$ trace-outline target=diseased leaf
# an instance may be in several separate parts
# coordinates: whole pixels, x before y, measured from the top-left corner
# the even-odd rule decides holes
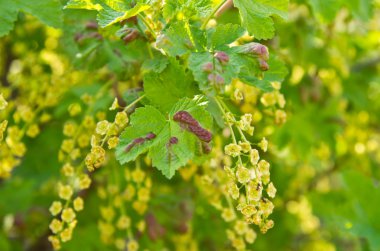
[[[148,151],[148,155],[152,160],[153,166],[160,170],[167,178],[172,178],[177,169],[184,165],[195,156],[198,140],[196,136],[185,129],[181,128],[180,124],[173,120],[173,116],[179,111],[188,111],[204,128],[212,128],[212,116],[206,111],[207,103],[203,96],[197,95],[193,99],[187,98],[183,98],[174,105],[169,113],[165,116],[158,110],[150,105],[143,108],[138,108],[131,117],[131,125],[125,129],[120,138],[120,142],[116,150],[116,156],[121,165],[134,160],[140,155]],[[155,134],[155,138],[145,139],[150,132]],[[139,138],[144,140],[139,140],[142,143],[134,144],[135,140]],[[172,136],[176,138],[176,142],[172,144],[171,140]]]
[[[274,35],[274,24],[273,17],[277,16],[283,19],[287,19],[288,0],[254,0],[256,1],[248,0],[233,0],[234,4],[239,10],[242,19],[242,23],[245,28],[259,40],[264,39],[271,39]]]
[[[159,135],[155,142],[157,142],[150,150],[148,155],[152,160],[152,165],[162,172],[169,179],[173,177],[175,173],[180,167],[185,165],[189,160],[193,158],[195,149],[195,138],[187,132],[183,131],[183,129],[175,122],[171,120],[166,125]],[[178,140],[178,143],[174,144],[170,144],[170,139],[175,136]]]
[[[188,62],[190,70],[191,70],[195,80],[199,83],[201,89],[204,90],[208,88],[209,86],[207,77],[209,73],[203,70],[204,65],[208,63],[213,63],[213,55],[209,52],[195,52],[190,55]]]
[[[239,66],[232,60],[225,65],[221,65],[221,63],[213,59],[213,54],[209,52],[195,52],[190,55],[189,60],[189,67],[193,74],[195,79],[199,84],[201,90],[207,90],[212,89],[211,83],[208,78],[210,72],[203,70],[205,64],[210,64],[215,65],[215,68],[219,70],[216,74],[221,76],[223,79],[225,84],[227,85],[231,83],[232,79],[239,71]],[[226,53],[231,57],[234,55],[228,51]]]
[[[133,146],[130,150],[126,152],[126,148],[137,138],[141,137],[145,138],[147,134],[152,133],[158,135],[164,127],[166,123],[166,120],[159,110],[151,106],[145,106],[145,107],[136,109],[131,118],[130,126],[125,129],[120,138],[120,142],[116,150],[116,156],[119,162],[122,164],[135,160],[139,155],[147,151],[152,146],[155,141],[151,140],[146,140],[144,143]]]
[[[182,99],[173,106],[170,112],[170,116],[173,117],[176,112],[181,111],[186,111],[190,112],[195,119],[204,127],[207,128],[211,128],[212,126],[212,118],[210,114],[206,109],[208,105],[208,102],[206,98],[202,95],[197,95],[192,98],[193,99],[188,98],[184,98]]]

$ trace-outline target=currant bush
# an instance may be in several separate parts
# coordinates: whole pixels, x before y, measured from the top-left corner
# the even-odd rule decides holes
[[[380,225],[375,210],[380,194],[377,185],[380,161],[379,104],[380,97],[379,72],[380,3],[376,0],[342,1],[302,0],[290,3],[286,0],[165,0],[42,0],[37,3],[24,0],[9,2],[0,0],[0,117],[0,219],[2,223],[0,250],[294,250],[378,250],[380,236],[376,231]]]

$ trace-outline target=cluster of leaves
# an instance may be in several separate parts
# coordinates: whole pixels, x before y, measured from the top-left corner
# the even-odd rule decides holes
[[[205,108],[208,99],[216,95],[235,78],[240,78],[247,83],[266,91],[272,91],[270,81],[282,81],[287,71],[278,60],[272,58],[269,62],[273,67],[263,76],[254,57],[238,46],[231,48],[227,46],[244,34],[245,29],[237,24],[222,24],[210,29],[204,29],[201,22],[203,18],[213,15],[211,2],[207,1],[194,2],[190,1],[183,3],[176,1],[169,1],[162,6],[157,2],[148,3],[143,1],[137,3],[104,1],[95,2],[71,0],[66,4],[65,9],[83,9],[97,11],[96,18],[100,27],[116,30],[115,34],[124,36],[125,30],[147,28],[145,40],[157,39],[153,46],[162,51],[153,51],[154,58],[146,60],[142,66],[145,70],[143,79],[145,96],[150,106],[138,109],[131,119],[131,125],[121,137],[121,142],[116,150],[119,161],[123,164],[134,160],[141,154],[148,151],[154,165],[170,178],[174,175],[174,171],[185,164],[199,153],[194,137],[180,129],[177,123],[172,122],[173,115],[181,109],[194,115],[205,128],[211,129],[212,125],[211,115]],[[251,7],[248,1],[237,1],[236,6],[242,11],[243,25],[247,27],[260,27],[254,23],[261,21],[272,29],[252,30],[248,29],[256,38],[271,38],[274,34],[272,16],[277,15],[286,19],[287,1],[280,1],[276,4],[268,4],[264,2]],[[221,68],[220,76],[223,81],[222,86],[217,89],[210,84],[209,75],[202,67],[208,63]],[[157,137],[135,147],[126,153],[125,149],[132,141],[145,135],[150,132],[156,133]],[[229,63],[225,66],[216,61],[214,55],[215,51],[223,51],[229,56]],[[178,142],[169,152],[166,146],[171,137],[178,137]],[[138,22],[134,24],[127,23],[134,16],[138,16]],[[204,95],[203,100],[198,96],[191,102],[183,97],[192,99],[194,95]],[[158,7],[163,9],[162,17],[155,11]],[[151,13],[152,19],[148,20],[145,13]],[[161,31],[156,29],[157,26],[164,26]],[[264,16],[257,16],[256,12],[260,12]],[[185,61],[174,58],[181,56]],[[166,21],[160,23],[161,18]]]

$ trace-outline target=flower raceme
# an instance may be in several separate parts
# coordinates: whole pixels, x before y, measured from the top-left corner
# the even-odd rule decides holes
[[[0,145],[3,138],[3,133],[5,132],[8,122],[9,121],[5,120],[0,123]],[[0,95],[0,111],[5,109],[6,108],[8,104],[4,98],[2,92]]]

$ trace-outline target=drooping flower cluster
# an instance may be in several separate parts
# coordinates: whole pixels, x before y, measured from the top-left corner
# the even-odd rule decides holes
[[[13,169],[21,164],[23,158],[27,151],[27,148],[24,142],[26,136],[31,139],[36,138],[40,133],[41,127],[48,123],[52,119],[52,115],[49,108],[55,107],[62,97],[63,93],[66,93],[68,89],[76,83],[73,79],[73,75],[63,76],[62,70],[66,67],[64,58],[59,57],[53,50],[45,49],[39,55],[34,53],[18,55],[20,60],[14,61],[10,67],[7,78],[12,83],[12,87],[1,87],[0,105],[2,112],[9,120],[0,122],[0,140],[4,140],[4,143],[0,145],[0,178],[9,178]],[[52,73],[43,72],[42,69],[45,65],[50,66]],[[4,98],[8,100],[7,104]]]
[[[63,164],[61,170],[64,177],[64,183],[58,183],[58,192],[60,199],[64,201],[54,201],[51,208],[55,208],[54,214],[51,210],[52,216],[57,216],[57,218],[53,219],[50,226],[53,234],[48,238],[55,249],[61,248],[61,242],[65,242],[71,239],[71,236],[76,224],[76,212],[81,211],[84,206],[84,200],[80,197],[73,198],[79,191],[90,188],[91,182],[90,173],[102,166],[106,164],[107,154],[107,149],[112,149],[116,147],[118,143],[120,133],[128,123],[128,119],[127,110],[138,100],[115,114],[114,122],[106,121],[104,112],[97,112],[94,117],[89,115],[96,100],[103,96],[108,91],[106,83],[93,98],[86,94],[82,96],[82,100],[88,107],[80,124],[75,121],[75,118],[82,113],[82,106],[78,103],[71,104],[68,108],[68,112],[73,119],[68,121],[64,125],[63,132],[66,137],[62,142],[59,154],[59,159]],[[134,202],[134,206],[135,210],[145,211],[147,206],[143,202],[147,200],[142,188],[143,192],[138,192],[143,200]],[[121,109],[116,98],[109,110]],[[134,246],[138,247],[137,243],[132,240],[128,244],[132,251]],[[117,240],[117,247],[122,247],[121,240]],[[105,209],[102,215],[107,215],[107,210]],[[108,230],[108,225],[101,224],[98,226],[105,226]],[[135,175],[138,179],[140,175]],[[60,227],[58,222],[62,223]]]
[[[280,83],[276,82],[275,82],[271,85],[274,87],[274,91],[266,93],[265,93],[261,96],[260,101],[266,109],[267,108],[275,108],[272,110],[270,110],[270,114],[274,117],[275,122],[277,125],[281,125],[285,123],[287,115],[285,111],[283,110],[285,106],[286,102],[284,95],[280,93],[281,85]]]
[[[203,187],[205,194],[209,196],[209,200],[221,213],[222,218],[227,222],[231,224],[231,228],[227,230],[227,236],[234,248],[238,250],[244,250],[247,243],[252,243],[256,238],[256,234],[249,224],[257,225],[263,234],[273,227],[274,223],[269,217],[274,209],[274,204],[269,200],[274,198],[276,193],[276,189],[270,179],[270,164],[260,156],[260,152],[266,152],[268,149],[268,142],[264,136],[258,143],[251,143],[246,137],[253,135],[254,129],[252,125],[253,116],[248,113],[243,115],[238,119],[230,112],[228,108],[221,99],[217,98],[215,100],[219,107],[227,124],[229,129],[228,133],[232,138],[232,142],[224,146],[224,153],[219,153],[211,160],[210,165],[212,169],[207,169],[207,165],[203,166],[205,174],[197,181],[199,186]],[[220,140],[215,143],[221,145]],[[223,170],[220,166],[224,166]]]
[[[281,86],[280,82],[272,82],[273,91],[269,92],[261,93],[258,89],[251,86],[246,85],[238,80],[234,80],[231,86],[229,86],[230,91],[234,90],[231,99],[238,105],[239,105],[242,112],[247,113],[254,114],[254,117],[252,117],[252,121],[259,121],[263,119],[264,115],[268,116],[273,118],[275,124],[280,126],[286,122],[287,115],[284,109],[286,104],[285,96],[280,92]]]
[[[212,153],[213,157],[208,163],[204,163],[200,168],[202,168],[202,175],[196,175],[195,178],[196,186],[200,188],[202,195],[205,195],[210,204],[214,206],[220,213],[222,219],[228,223],[228,227],[226,230],[226,234],[232,247],[237,250],[245,250],[247,246],[255,241],[257,234],[253,228],[243,218],[237,207],[237,204],[231,196],[228,189],[231,183],[231,173],[229,173],[220,167],[232,163],[232,159],[219,150],[222,145],[222,142],[219,137],[216,143],[217,144]],[[237,187],[235,193],[239,193],[239,189]]]
[[[226,122],[229,126],[233,142],[225,146],[224,150],[226,155],[233,157],[236,161],[231,164],[224,167],[230,179],[227,189],[230,196],[235,200],[239,201],[237,208],[244,215],[246,222],[255,224],[259,226],[261,231],[265,232],[273,226],[273,221],[267,218],[272,212],[274,205],[267,197],[274,198],[276,190],[270,180],[270,165],[265,159],[260,159],[259,150],[252,147],[252,143],[246,139],[244,132],[252,133],[253,131],[251,114],[245,114],[238,120],[230,113],[226,111]],[[268,148],[268,142],[264,137],[260,142],[256,144],[264,153]],[[239,132],[241,139],[238,143],[237,137],[234,133],[233,127]]]
[[[100,207],[101,218],[98,223],[98,227],[101,234],[101,239],[105,244],[116,247],[119,250],[129,250],[134,251],[138,250],[139,245],[135,235],[140,235],[146,231],[146,221],[144,217],[148,207],[152,184],[151,180],[141,168],[137,167],[132,171],[126,168],[124,174],[124,179],[120,179],[119,175],[120,170],[118,166],[113,166],[114,178],[105,187],[101,186],[98,189],[98,195],[107,204]],[[132,223],[132,217],[129,215],[137,213],[139,220]]]
[[[8,122],[9,121],[5,120],[0,123],[0,144],[3,139],[3,135],[6,129]],[[6,108],[8,104],[4,98],[2,93],[0,93],[0,111],[5,109]]]
[[[117,146],[119,139],[118,137],[123,128],[127,125],[129,120],[125,109],[117,113],[113,122],[110,122],[106,120],[102,120],[97,123],[95,128],[96,133],[91,136],[91,149],[89,154],[87,154],[85,161],[86,166],[89,171],[93,171],[101,166],[105,161],[105,155],[106,151],[104,147],[106,143],[108,149],[113,149]]]

